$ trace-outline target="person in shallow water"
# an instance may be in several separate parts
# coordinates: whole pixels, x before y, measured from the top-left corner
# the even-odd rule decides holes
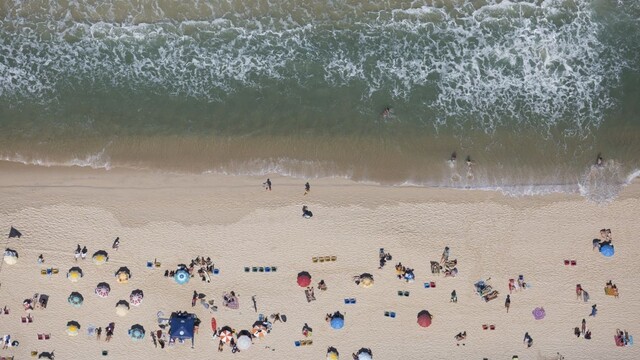
[[[391,109],[390,107],[386,107],[381,114],[381,116],[387,118],[385,117],[389,117],[391,113]]]
[[[597,159],[596,161],[596,165],[600,167],[603,166],[603,156],[602,158],[601,153],[598,153]]]

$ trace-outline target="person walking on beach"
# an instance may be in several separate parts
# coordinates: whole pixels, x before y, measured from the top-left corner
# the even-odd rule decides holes
[[[581,329],[581,333],[583,336],[586,332],[586,319],[583,318],[582,320]]]
[[[272,184],[269,178],[268,178],[265,183],[262,184],[264,185],[266,190],[271,191],[272,188]]]
[[[75,262],[76,261],[80,258],[81,254],[81,246],[78,244],[74,254],[75,258]]]
[[[99,341],[101,339],[102,329],[101,327],[98,327],[97,331],[96,329],[97,339]]]
[[[597,311],[598,311],[596,307],[597,306],[595,303],[593,306],[592,304],[591,314],[588,316],[592,316],[595,317],[597,315]]]
[[[449,247],[445,247],[445,248],[441,257],[440,264],[445,263],[447,262],[449,257],[450,251]]]
[[[81,257],[84,261],[85,260],[87,255],[88,249],[87,250],[86,246],[83,246],[82,250],[81,251]]]
[[[507,295],[505,302],[506,313],[507,312],[508,314],[509,310],[511,301],[510,299],[510,295]]]
[[[577,284],[576,287],[576,293],[577,299],[580,299],[582,295],[583,290],[581,286],[581,284]]]
[[[453,290],[451,294],[451,297],[450,302],[457,303],[457,297],[456,290]]]
[[[119,247],[120,241],[118,236],[114,241],[112,245],[112,248],[116,250],[117,251]]]
[[[195,307],[197,298],[198,298],[198,294],[197,291],[194,290],[194,292],[192,298],[192,307]]]
[[[309,182],[306,182],[305,186],[305,190],[304,195],[307,195],[310,191],[310,186]]]
[[[526,331],[523,342],[525,342],[527,344],[527,348],[530,348],[532,346],[533,342],[533,340],[531,336]]]

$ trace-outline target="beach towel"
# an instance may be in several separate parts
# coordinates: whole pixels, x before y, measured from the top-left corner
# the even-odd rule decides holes
[[[308,302],[310,302],[316,300],[316,299],[313,292],[307,289],[306,291],[305,289],[305,294]]]

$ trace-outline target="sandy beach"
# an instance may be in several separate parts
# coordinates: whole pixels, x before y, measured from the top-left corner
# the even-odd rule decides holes
[[[4,246],[19,253],[17,264],[0,267],[0,305],[11,311],[0,316],[0,335],[10,335],[20,346],[0,350],[0,356],[27,359],[32,351],[54,351],[58,359],[130,359],[151,356],[158,359],[324,359],[329,345],[338,349],[343,360],[362,347],[372,349],[374,359],[486,359],[552,359],[558,352],[568,359],[640,359],[639,346],[618,347],[613,339],[617,328],[636,336],[640,335],[640,288],[635,277],[639,273],[640,183],[628,185],[616,200],[607,205],[593,204],[578,196],[563,195],[511,198],[497,192],[369,185],[338,179],[311,180],[311,192],[304,196],[304,180],[272,176],[272,192],[261,187],[266,178],[213,175],[185,175],[138,171],[43,167],[4,163],[0,165],[0,222]],[[286,314],[287,322],[276,322],[264,339],[255,339],[250,349],[233,354],[228,346],[219,354],[210,324],[211,317],[237,330],[250,330],[259,315]],[[202,321],[192,349],[189,343],[155,348],[149,333],[158,330],[157,313],[179,311],[194,312]],[[218,272],[208,284],[195,276],[184,286],[162,275],[199,256],[210,257]],[[446,277],[431,273],[430,261],[438,262],[445,247],[450,247],[450,259],[457,259],[457,277]],[[21,323],[24,301],[36,293],[50,295],[46,309],[32,310],[33,323]],[[607,258],[592,248],[592,239],[599,237],[601,228],[611,228],[615,255]],[[315,289],[315,301],[309,302],[295,278],[301,270],[311,273],[313,286],[324,279],[328,290]],[[144,290],[144,301],[123,317],[116,315],[116,303],[136,289]],[[530,287],[512,293],[509,313],[504,307],[509,281],[521,275]],[[475,291],[474,282],[486,280],[500,295],[487,303]],[[91,325],[103,328],[115,321],[114,335],[110,342],[86,334]],[[204,294],[218,306],[217,312],[191,303],[193,291]],[[345,327],[335,331],[325,320],[326,313],[344,312]],[[394,267],[398,261],[415,271],[415,282],[398,279]],[[354,284],[353,275],[370,272],[376,281],[369,289]],[[136,323],[147,330],[143,341],[133,342],[126,331]],[[224,292],[238,294],[239,310],[222,306]],[[114,272],[125,265],[132,273],[127,284],[117,284]],[[423,309],[434,315],[428,328],[418,327],[416,316]],[[593,338],[588,340],[572,334],[584,318]],[[75,284],[66,278],[68,269],[78,265],[85,275]],[[85,302],[77,309],[66,302],[70,292],[82,293]],[[90,256],[100,249],[109,252],[109,262],[95,265]],[[110,296],[101,299],[93,291],[99,282],[110,283]],[[619,298],[605,295],[604,286],[610,280],[619,287]],[[379,248],[391,253],[394,258],[379,270]],[[78,336],[67,336],[67,322],[74,320],[81,325]],[[76,260],[73,253],[78,244],[88,247],[88,258]],[[591,294],[588,302],[576,299],[576,283]],[[277,267],[277,272],[244,272],[245,267]],[[540,320],[533,319],[532,310],[543,306],[546,316]],[[7,238],[11,225],[22,232],[22,238]],[[310,220],[302,218],[302,205],[307,205],[314,215]],[[317,256],[337,256],[335,261],[312,263]],[[308,339],[300,331],[306,322],[314,330]],[[522,341],[527,331],[535,341],[529,349]],[[41,269],[58,268],[59,274],[41,275]],[[294,341],[313,340],[311,345],[296,347]],[[466,330],[466,340],[458,342],[453,337]],[[115,237],[121,238],[119,250],[111,249]],[[146,263],[156,259],[161,267],[147,268]],[[457,303],[450,302],[451,290],[457,290]],[[37,334],[52,334],[49,340],[37,340]],[[356,304],[344,304],[344,298],[357,298]],[[564,266],[564,260],[576,260],[576,266]],[[436,288],[424,288],[424,282],[436,282]],[[386,310],[397,313],[395,318],[383,316]],[[494,325],[496,330],[483,330],[482,324]],[[597,317],[588,316],[597,303]],[[400,290],[409,292],[409,297],[396,295]],[[252,296],[256,297],[257,311],[253,309]],[[41,253],[45,263],[36,261]]]

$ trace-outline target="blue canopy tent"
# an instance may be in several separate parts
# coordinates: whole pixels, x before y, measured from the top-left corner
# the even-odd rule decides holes
[[[175,339],[182,340],[191,339],[192,343],[192,349],[194,346],[194,331],[196,316],[185,312],[174,312],[171,316],[169,323],[170,327],[169,332],[170,339]]]

